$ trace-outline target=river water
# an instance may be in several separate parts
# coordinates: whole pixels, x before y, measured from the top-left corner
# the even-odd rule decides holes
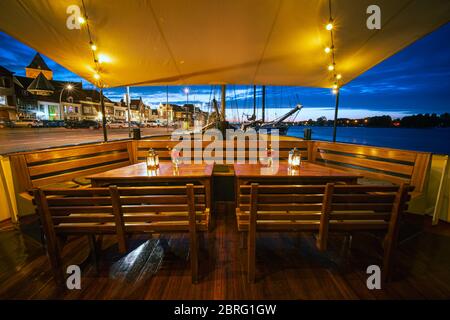
[[[410,150],[430,152],[437,154],[450,154],[450,128],[411,129],[407,128],[378,128],[356,127],[337,127],[337,141],[341,142],[368,145]],[[312,140],[323,140],[332,141],[332,127],[312,127],[294,126],[289,128],[287,135],[303,138],[305,128],[312,128]]]

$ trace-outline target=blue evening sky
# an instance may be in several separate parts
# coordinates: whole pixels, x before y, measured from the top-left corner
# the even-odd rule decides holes
[[[450,36],[450,22],[364,73],[341,89],[340,117],[362,118],[366,116],[386,114],[396,117],[417,113],[439,113],[450,112]],[[333,118],[334,98],[329,89],[323,89],[299,87],[268,87],[266,91],[269,118],[282,115],[288,108],[300,103],[305,106],[297,119],[316,118],[324,114],[327,118]],[[25,75],[25,68],[34,56],[36,51],[0,31],[0,65],[19,75]],[[252,106],[253,93],[251,86],[228,86],[227,95],[228,112],[227,116],[232,120],[249,113]],[[146,103],[154,107],[158,104],[166,101],[166,87],[131,87],[132,98],[142,97]],[[213,95],[220,96],[218,86],[214,90],[209,86],[190,86],[189,102],[204,104],[209,101]],[[44,56],[45,61],[53,71],[55,80],[82,81],[87,88],[91,84]],[[186,103],[186,96],[183,92],[184,87],[172,86],[169,90],[169,103]],[[125,88],[106,89],[105,94],[113,100],[120,100],[125,92]],[[260,105],[260,90],[258,90],[258,105]],[[205,104],[204,109],[209,109]]]

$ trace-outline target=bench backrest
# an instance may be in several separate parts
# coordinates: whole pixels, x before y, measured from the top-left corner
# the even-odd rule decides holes
[[[313,161],[324,165],[355,172],[367,177],[376,179],[389,181],[395,184],[406,183],[415,187],[415,193],[420,193],[424,192],[426,185],[427,172],[431,162],[431,153],[419,152],[376,147],[340,143],[322,142],[316,141],[313,146],[312,155]]]
[[[398,221],[403,211],[407,209],[406,203],[410,198],[409,193],[414,188],[402,183],[402,184],[393,186],[348,185],[341,185],[327,184],[323,207],[320,230],[317,244],[319,249],[323,250],[327,248],[328,231],[361,231],[398,229]]]
[[[204,231],[208,228],[209,216],[206,205],[206,200],[205,187],[189,184],[185,186],[125,187],[111,187],[111,191],[113,195],[117,195],[117,207],[123,219],[126,233],[178,231],[189,231],[189,222],[192,221],[196,222],[196,229]]]
[[[171,161],[171,150],[178,145],[181,141],[153,140],[137,140],[135,145],[136,151],[136,162],[141,162],[145,161],[148,150],[151,148],[157,151],[161,160],[166,161]],[[219,156],[225,163],[227,158],[237,161],[239,160],[243,161],[248,160],[250,155],[259,159],[258,150],[258,143],[251,142],[247,139],[244,143],[241,144],[235,141],[227,142],[221,142],[223,153]],[[280,159],[285,161],[288,157],[289,151],[295,147],[300,150],[303,159],[307,160],[309,155],[308,152],[311,141],[293,140],[279,140],[278,145]],[[216,155],[215,151],[208,152],[212,146],[208,147],[211,143],[210,141],[194,141],[190,142],[191,150],[189,157],[194,160],[195,152],[203,156],[204,160],[209,160]],[[233,151],[231,156],[227,155],[227,146],[230,146]],[[181,157],[186,156],[181,150]],[[266,145],[270,145],[270,139]]]
[[[322,250],[326,249],[329,230],[341,231],[370,230],[386,230],[390,227],[396,227],[400,214],[405,208],[405,204],[408,199],[408,193],[412,189],[404,184],[392,186],[338,185],[330,183],[325,186],[305,186],[287,185],[281,186],[252,184],[251,186],[241,186],[240,205],[241,217],[237,218],[242,221],[249,220],[248,224],[249,236],[256,231],[292,231],[296,230],[319,231],[317,246]]]
[[[11,162],[15,178],[16,192],[23,192],[38,187],[71,180],[75,178],[104,171],[132,164],[132,150],[130,142],[113,142],[109,143],[81,146],[42,150],[42,151],[20,153],[11,155]]]
[[[325,191],[325,186],[321,185],[260,185],[255,183],[253,184],[240,186],[240,193],[239,197],[240,205],[240,214],[237,221],[243,226],[248,225],[253,214],[254,222],[257,223],[257,229],[270,231],[285,230],[309,230],[318,229],[323,206]]]
[[[121,252],[126,252],[126,234],[131,233],[158,232],[175,232],[196,230],[198,225],[200,230],[207,230],[209,216],[206,209],[204,187],[189,184],[185,186],[164,187],[118,188],[114,186],[107,188],[63,189],[34,189],[34,195],[44,230],[51,247],[57,249],[57,236],[63,234],[116,234]]]

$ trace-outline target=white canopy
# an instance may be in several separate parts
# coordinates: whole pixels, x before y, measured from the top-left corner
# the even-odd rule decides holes
[[[106,55],[111,61],[101,64],[101,78],[108,87],[131,85],[202,84],[252,84],[330,87],[333,81],[327,67],[331,58],[324,52],[324,48],[330,45],[330,34],[324,27],[329,18],[328,1],[317,0],[147,0],[119,1],[84,0],[92,37],[98,48],[97,53]],[[336,70],[343,75],[342,83],[346,83],[403,48],[449,21],[450,13],[450,1],[446,0],[332,0],[332,9],[335,25],[334,33],[335,39]],[[88,81],[94,82],[94,65],[86,28],[71,30],[66,27],[67,7],[75,4],[83,8],[80,0],[2,0],[0,6],[0,29],[10,35],[35,49]],[[370,30],[366,27],[367,7],[376,3],[381,9],[382,30]]]

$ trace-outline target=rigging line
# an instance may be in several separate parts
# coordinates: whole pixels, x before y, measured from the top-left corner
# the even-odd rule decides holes
[[[265,53],[269,42],[271,37],[276,23],[278,19],[279,14],[283,1],[284,0],[279,0],[278,5],[278,7],[274,18],[267,38],[260,58],[258,61],[253,78],[253,81],[251,82],[255,83],[255,79],[257,74],[259,70],[259,68],[264,58]]]

